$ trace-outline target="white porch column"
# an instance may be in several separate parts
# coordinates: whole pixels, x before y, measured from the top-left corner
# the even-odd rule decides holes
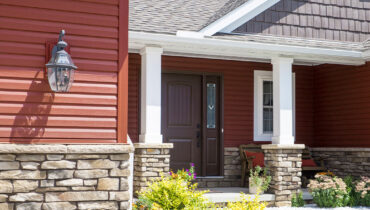
[[[140,51],[141,57],[141,133],[138,140],[142,143],[151,144],[161,144],[163,139],[161,133],[161,56],[163,52],[163,49],[159,47],[145,47]]]
[[[292,78],[292,68],[293,58],[281,57],[273,58],[271,62],[273,66],[273,127],[273,131],[272,144],[294,144],[293,129],[293,101]]]

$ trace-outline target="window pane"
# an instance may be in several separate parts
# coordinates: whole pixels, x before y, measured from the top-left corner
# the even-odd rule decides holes
[[[216,126],[216,84],[214,83],[207,83],[207,128],[215,128]]]
[[[273,131],[273,109],[271,108],[263,108],[263,133],[272,133]]]
[[[263,105],[266,106],[272,106],[273,104],[273,96],[272,81],[263,81]]]

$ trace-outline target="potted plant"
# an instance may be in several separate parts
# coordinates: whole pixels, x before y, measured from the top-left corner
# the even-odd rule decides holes
[[[254,194],[258,194],[256,193],[262,194],[267,190],[271,181],[271,176],[268,175],[268,171],[267,168],[261,168],[260,166],[256,166],[255,168],[250,170],[249,185],[249,193]]]

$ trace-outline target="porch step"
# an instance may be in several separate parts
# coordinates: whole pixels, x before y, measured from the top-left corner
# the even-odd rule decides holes
[[[253,200],[256,196],[252,194],[248,194],[249,192],[248,188],[234,187],[227,187],[225,188],[199,188],[199,190],[209,190],[209,192],[204,195],[207,198],[211,201],[215,203],[223,203],[239,201],[241,200],[240,196],[240,192],[242,192],[247,195],[249,195]],[[275,195],[266,193],[259,196],[260,201],[271,202],[275,201]],[[306,200],[312,200],[312,197],[307,190],[308,189],[302,189],[303,195],[303,199]]]

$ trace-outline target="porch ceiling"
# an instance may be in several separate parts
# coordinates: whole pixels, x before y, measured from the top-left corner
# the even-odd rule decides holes
[[[290,40],[273,38],[269,40],[265,37],[259,39],[243,38],[235,36],[229,37],[225,36],[221,37],[216,36],[204,37],[181,37],[174,35],[129,31],[129,52],[137,52],[145,46],[158,46],[163,48],[165,55],[208,58],[232,60],[270,62],[273,57],[280,56],[286,56],[294,58],[295,64],[312,65],[322,64],[326,63],[330,64],[361,65],[365,63],[367,58],[365,55],[368,47],[361,43],[357,44],[353,43],[349,44],[337,43],[325,41],[318,41],[314,42],[311,40],[290,38]]]

